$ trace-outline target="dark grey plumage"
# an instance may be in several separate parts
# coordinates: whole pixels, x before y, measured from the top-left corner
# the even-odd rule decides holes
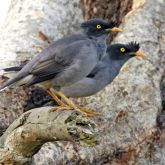
[[[136,55],[142,56],[145,55],[141,52],[139,50],[140,47],[138,43],[130,42],[132,43],[126,44],[116,44],[108,46],[107,52],[107,56],[104,57],[97,65],[88,76],[87,76],[81,80],[72,85],[67,87],[64,87],[60,90],[67,96],[72,97],[83,97],[92,95],[98,92],[102,89],[107,85],[110,84],[119,73],[121,68],[128,60]],[[46,94],[45,91],[41,90],[40,88],[36,88],[33,93],[28,105],[26,108],[28,109],[30,107],[31,109],[33,105],[33,108],[43,106],[43,105],[51,100]],[[4,71],[11,71],[15,72],[16,71],[21,70],[24,64],[21,65],[16,67],[13,67],[4,69]],[[123,50],[124,47],[125,51],[121,52],[121,48]],[[50,103],[54,103],[53,101]]]
[[[107,32],[112,31],[113,24],[103,20],[99,19],[95,19],[86,21],[80,25],[84,28],[84,33],[72,35],[68,37],[59,40],[51,44],[51,45],[38,55],[36,56],[30,61],[17,73],[16,77],[10,80],[3,85],[0,89],[0,91],[4,90],[5,88],[26,77],[30,75],[33,77],[29,80],[23,85],[29,86],[38,83],[45,82],[41,84],[47,89],[53,86],[53,87],[57,89],[66,86],[70,85],[80,80],[90,73],[90,71],[94,68],[98,61],[104,57],[106,50],[106,42]],[[98,29],[98,25],[100,26]]]
[[[97,65],[89,75],[78,82],[67,87],[62,88],[61,90],[66,96],[71,97],[83,97],[92,95],[98,92],[113,81],[115,77],[119,74],[120,70],[125,63],[131,58],[135,56],[141,56],[145,55],[141,52],[139,50],[140,47],[138,43],[132,42],[128,44],[116,44],[108,46],[107,53],[107,54]]]

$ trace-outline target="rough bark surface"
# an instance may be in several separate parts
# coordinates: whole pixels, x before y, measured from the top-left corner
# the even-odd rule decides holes
[[[75,111],[62,111],[57,109],[56,111],[51,111],[51,107],[46,107],[44,108],[34,109],[23,114],[14,122],[9,127],[0,139],[0,164],[31,164],[32,157],[41,147],[44,143],[52,141],[64,141],[79,142],[80,144],[92,146],[98,144],[98,138],[94,132],[94,128],[95,124],[85,117],[81,115]]]
[[[119,26],[122,21],[124,17],[132,8],[133,0],[99,0],[92,0],[94,1],[88,0],[82,0],[82,1],[84,5],[84,15],[85,19],[88,19],[96,17],[101,18],[105,18],[114,21],[115,21]]]

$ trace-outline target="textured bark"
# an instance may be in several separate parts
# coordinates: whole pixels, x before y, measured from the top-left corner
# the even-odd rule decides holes
[[[94,129],[95,124],[88,119],[78,113],[74,111],[50,111],[51,106],[46,108],[41,108],[32,110],[25,113],[19,118],[13,122],[0,139],[0,164],[31,164],[31,159],[33,155],[37,152],[44,143],[52,141],[64,141],[79,142],[80,144],[92,146],[98,143],[98,139],[93,129]]]
[[[87,19],[94,18],[92,17],[105,18],[114,21],[118,24],[116,25],[120,25],[124,17],[132,8],[133,0],[91,0],[82,0],[82,1],[84,5],[84,17]]]

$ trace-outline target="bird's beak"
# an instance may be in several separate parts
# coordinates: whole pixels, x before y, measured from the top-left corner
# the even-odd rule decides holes
[[[122,32],[122,29],[115,27],[113,28],[106,29],[106,32]]]
[[[137,56],[143,57],[147,57],[146,56],[143,52],[139,50],[140,51],[138,51],[134,54]]]
[[[119,28],[115,27],[110,30],[113,32],[122,32],[123,30]]]

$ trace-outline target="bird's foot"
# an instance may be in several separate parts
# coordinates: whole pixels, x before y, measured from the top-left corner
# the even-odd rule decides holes
[[[74,109],[68,106],[56,106],[52,107],[49,111],[49,112],[53,112],[57,110],[70,110]]]
[[[60,100],[56,94],[53,89],[49,89],[51,90],[47,90],[48,93],[54,100],[59,106],[63,107],[68,106]]]
[[[86,116],[91,117],[98,116],[102,114],[97,112],[91,111],[91,108],[90,110],[84,107],[80,107],[76,109],[75,110],[81,113]],[[73,108],[69,106],[56,106],[52,107],[49,111],[49,112],[53,112],[57,110],[73,110]]]
[[[62,93],[53,89],[52,87],[49,92],[48,90],[48,92],[55,101],[57,102],[59,106],[58,106],[54,108],[53,106],[53,111],[58,109],[65,110],[74,110],[72,109],[79,111],[79,112],[84,114],[85,116],[89,116],[91,117],[101,115],[101,113],[92,111],[92,109],[84,107],[80,107],[76,105],[68,98]],[[66,104],[59,99],[58,96],[60,96],[66,103]]]
[[[97,116],[103,115],[101,114],[103,113],[96,112],[91,109],[92,108],[82,107],[78,107],[80,112],[82,112],[86,114],[86,116],[92,117]]]

